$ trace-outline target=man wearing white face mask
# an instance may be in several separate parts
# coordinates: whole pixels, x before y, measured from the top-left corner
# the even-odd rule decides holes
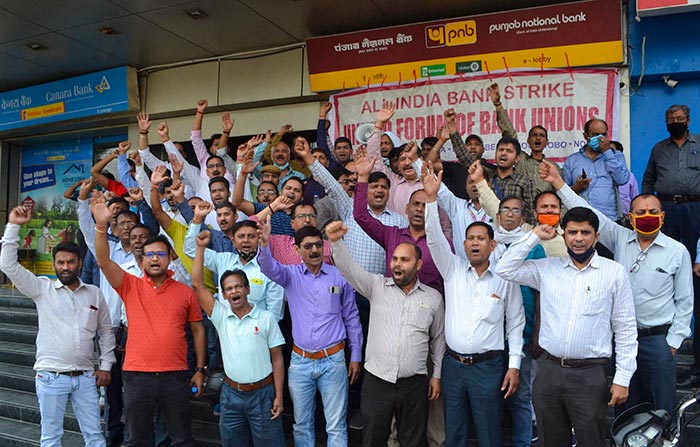
[[[570,155],[567,159],[562,169],[563,179],[573,190],[582,197],[592,206],[603,213],[611,220],[616,221],[622,216],[618,204],[617,186],[628,183],[630,173],[626,166],[625,159],[621,152],[616,151],[610,146],[607,123],[600,119],[591,119],[585,123],[583,135],[587,144],[577,152]]]

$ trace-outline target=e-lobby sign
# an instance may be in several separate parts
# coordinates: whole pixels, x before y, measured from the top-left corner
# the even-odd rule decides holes
[[[373,123],[384,100],[394,103],[395,113],[384,129],[396,133],[402,141],[417,140],[432,136],[438,136],[440,127],[444,124],[443,112],[449,108],[455,108],[458,130],[461,135],[477,134],[484,139],[485,158],[493,158],[497,141],[502,135],[496,123],[496,112],[490,98],[489,86],[496,81],[501,89],[501,101],[509,116],[524,150],[528,149],[526,141],[529,129],[538,124],[548,129],[549,143],[545,152],[548,158],[561,161],[585,145],[583,131],[585,122],[593,118],[604,119],[608,124],[612,138],[617,136],[619,110],[619,72],[615,69],[579,69],[570,71],[564,70],[526,71],[454,77],[401,85],[395,84],[382,87],[357,89],[332,95],[331,130],[333,137],[346,136],[356,145],[355,130],[364,123]],[[455,155],[448,140],[441,155],[443,160],[456,160]]]

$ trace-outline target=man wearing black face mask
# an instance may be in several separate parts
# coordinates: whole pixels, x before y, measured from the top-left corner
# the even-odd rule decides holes
[[[654,144],[643,178],[642,193],[657,195],[665,212],[665,218],[661,231],[667,235],[683,243],[690,255],[695,260],[697,249],[696,243],[700,235],[700,135],[689,133],[690,109],[684,105],[672,105],[666,111],[666,124],[670,137]],[[678,384],[683,387],[694,387],[700,385],[700,277],[693,276],[694,292],[694,363],[689,377]]]

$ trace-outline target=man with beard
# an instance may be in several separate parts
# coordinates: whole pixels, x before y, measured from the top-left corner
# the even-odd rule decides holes
[[[326,225],[332,221],[341,219],[337,208],[336,203],[332,196],[327,195],[323,198],[315,202],[314,205],[317,211],[317,228],[323,231]],[[349,197],[353,197],[357,180],[357,175],[354,161],[349,161],[346,167],[338,167],[330,170],[331,174],[342,187]]]
[[[700,135],[689,132],[690,112],[689,106],[674,104],[665,111],[665,120],[669,138],[660,141],[653,146],[642,181],[642,194],[656,193],[665,212],[665,216],[662,231],[670,237],[682,243],[688,251],[692,260],[697,258],[697,242],[700,237],[700,154]],[[694,299],[694,325],[693,350],[694,360],[690,376],[678,384],[684,388],[700,386],[700,275],[693,276]]]
[[[524,260],[531,249],[540,242],[557,236],[555,228],[545,223],[535,227],[529,235],[510,246],[496,266],[496,274],[505,279],[540,290],[540,321],[539,344],[544,350],[533,385],[533,402],[537,418],[540,442],[543,447],[561,447],[570,443],[571,429],[575,431],[579,447],[598,447],[604,445],[607,433],[606,420],[606,407],[624,403],[628,397],[628,386],[636,368],[637,336],[634,305],[629,279],[623,266],[596,253],[594,247],[598,238],[599,218],[588,208],[575,207],[566,212],[562,222],[569,257]],[[615,371],[612,387],[608,388],[605,370],[615,349]]]
[[[220,230],[211,229],[211,249],[217,252],[235,252],[233,228],[237,221],[238,215],[234,206],[229,202],[220,203],[214,206],[210,203],[206,201],[201,201],[194,207],[194,214],[191,221],[190,226],[196,226],[198,230],[208,229],[205,224],[207,217],[215,213],[218,226]]]
[[[282,319],[284,310],[284,290],[262,273],[257,259],[258,253],[258,227],[256,222],[248,220],[235,223],[231,231],[233,238],[234,250],[231,252],[214,250],[207,248],[204,254],[204,266],[215,275],[222,275],[226,270],[237,269],[243,271],[246,275],[250,283],[250,289],[249,302],[258,307],[266,310],[273,314],[278,321]],[[188,230],[184,244],[184,252],[193,259],[196,251],[196,238],[200,231],[200,226],[193,221]],[[196,217],[207,211],[208,203],[204,201],[197,206]],[[220,287],[218,296],[222,296],[223,291]]]
[[[330,121],[326,118],[332,107],[332,103],[328,102],[321,105],[319,114],[319,118],[317,128],[317,137],[316,139],[317,147],[325,153],[329,163],[325,167],[331,169],[344,166],[348,161],[352,160],[353,155],[352,144],[351,140],[344,136],[338,137],[333,143],[333,155],[328,147],[329,143],[327,130],[330,125]]]
[[[41,445],[60,445],[63,433],[64,413],[69,397],[87,447],[105,447],[105,441],[102,431],[97,387],[107,385],[110,381],[110,371],[115,361],[114,352],[115,345],[109,309],[101,292],[97,287],[82,283],[79,278],[82,263],[79,246],[69,242],[58,244],[53,250],[53,265],[57,280],[36,276],[21,266],[17,258],[20,226],[31,222],[31,209],[23,206],[12,209],[5,230],[0,258],[0,268],[20,291],[35,302],[39,319],[39,328],[36,340],[35,383],[41,418]],[[100,357],[98,370],[94,371],[93,361],[94,339],[99,334]]]
[[[123,270],[136,276],[143,276],[143,272],[140,267],[143,259],[143,248],[144,244],[152,235],[149,228],[142,224],[137,224],[129,232],[130,245],[134,259],[119,265]],[[191,281],[189,273],[173,252],[169,268],[174,274],[172,279],[187,285],[191,285]]]
[[[261,247],[258,259],[262,273],[284,288],[292,319],[293,349],[288,382],[294,410],[294,440],[297,447],[315,447],[314,417],[317,388],[323,400],[329,446],[346,446],[348,441],[347,421],[348,383],[355,383],[360,372],[361,352],[363,337],[353,290],[337,269],[323,262],[323,243],[320,231],[310,226],[302,228],[295,233],[295,247],[304,262],[298,265],[282,265],[272,257],[268,244],[271,230],[268,218],[261,225],[259,242]],[[345,342],[347,338],[350,352],[350,365],[345,369]]]
[[[446,436],[446,446],[462,446],[468,443],[468,423],[470,411],[475,422],[479,446],[501,446],[502,401],[515,393],[518,387],[522,353],[522,333],[525,321],[520,290],[516,285],[504,280],[494,273],[495,263],[489,262],[496,245],[492,227],[483,222],[474,222],[467,227],[463,249],[467,255],[468,261],[450,252],[451,248],[439,225],[436,202],[442,175],[435,176],[430,163],[423,173],[423,182],[428,203],[426,207],[426,235],[438,269],[445,279],[445,333],[447,352],[442,362]],[[502,379],[504,367],[504,319],[506,336],[508,340],[507,371]]]
[[[190,424],[189,407],[190,387],[195,386],[201,391],[205,369],[206,343],[200,308],[190,288],[173,280],[172,273],[167,270],[171,249],[169,242],[164,236],[154,236],[145,242],[141,266],[144,276],[140,278],[124,271],[111,259],[106,234],[106,226],[111,214],[101,193],[96,192],[91,200],[90,206],[95,222],[95,252],[97,261],[106,278],[124,302],[130,333],[127,343],[123,372],[128,447],[147,445],[153,433],[153,423],[156,406],[161,410],[169,436],[174,445],[193,446]],[[196,373],[189,378],[187,360],[187,345],[185,339],[185,324],[189,324],[193,336],[196,356]]]
[[[371,301],[370,322],[361,405],[364,426],[363,433],[363,445],[370,446],[386,445],[392,429],[392,418],[396,417],[398,439],[401,446],[427,446],[428,400],[435,401],[440,395],[441,360],[444,354],[444,304],[440,294],[420,281],[417,275],[422,265],[421,256],[422,251],[417,245],[409,243],[399,244],[392,253],[390,266],[391,278],[363,271],[353,260],[342,239],[348,228],[340,222],[333,222],[326,229],[339,270],[355,289]],[[430,379],[427,362],[429,353],[434,365]]]
[[[622,264],[628,272],[634,298],[638,341],[637,369],[631,381],[628,401],[615,410],[620,412],[643,402],[649,402],[654,410],[663,409],[672,414],[676,406],[676,352],[683,340],[691,334],[690,325],[693,307],[691,258],[683,245],[660,232],[665,216],[658,198],[649,194],[638,195],[631,203],[629,216],[633,230],[618,225],[593,208],[600,221],[600,242],[614,253],[614,259]],[[590,208],[589,204],[569,188],[550,163],[544,162],[541,171],[544,180],[550,182],[568,207],[580,206]]]
[[[548,144],[548,131],[542,126],[537,125],[531,128],[528,133],[527,144],[532,152],[529,154],[525,153],[521,155],[520,159],[515,167],[515,171],[524,175],[533,181],[536,194],[546,191],[552,191],[551,185],[543,181],[539,176],[539,170],[542,163],[545,159],[544,150]],[[560,172],[562,172],[558,165],[554,164],[555,168]]]
[[[221,274],[221,296],[226,302],[217,301],[203,283],[203,266],[209,234],[206,230],[196,236],[196,249],[192,273],[193,287],[200,304],[216,328],[221,340],[222,354],[226,376],[221,391],[221,411],[219,425],[223,446],[237,446],[248,445],[251,436],[255,447],[283,447],[285,443],[281,416],[283,411],[284,364],[281,347],[284,340],[273,314],[256,305],[251,306],[248,300],[250,284],[245,272],[239,269],[227,270]]]

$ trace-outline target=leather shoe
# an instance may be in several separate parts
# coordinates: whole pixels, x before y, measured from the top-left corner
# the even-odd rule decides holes
[[[678,383],[677,386],[680,388],[691,388],[700,387],[700,375],[696,374],[691,374],[684,380]]]

